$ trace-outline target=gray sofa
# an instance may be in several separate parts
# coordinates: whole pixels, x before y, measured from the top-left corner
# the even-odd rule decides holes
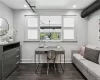
[[[80,51],[79,50],[72,50],[72,61],[79,70],[81,71],[82,74],[89,80],[100,80],[100,64],[97,64],[86,59],[85,58],[79,54]],[[100,58],[100,57],[99,57]],[[100,59],[99,60],[100,60]]]

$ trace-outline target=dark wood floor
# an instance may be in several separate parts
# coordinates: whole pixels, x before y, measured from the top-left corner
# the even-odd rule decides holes
[[[57,64],[57,70],[58,68],[57,73],[55,73],[53,68],[51,66],[50,71],[48,75],[46,75],[46,65],[44,64],[45,65],[41,64],[37,72],[37,74],[34,73],[34,65],[32,64],[21,64],[7,79],[8,80],[87,80],[85,78],[78,70],[73,64],[66,64],[65,73],[63,74],[62,72],[59,64]]]

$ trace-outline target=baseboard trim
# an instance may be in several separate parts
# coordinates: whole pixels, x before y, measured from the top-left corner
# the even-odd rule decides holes
[[[19,63],[35,63],[35,60],[29,59],[21,59],[21,62]],[[68,59],[69,60],[65,60],[65,63],[72,63],[72,60]],[[40,63],[48,63],[45,61],[40,61]],[[55,63],[60,63],[60,60],[59,60]],[[61,60],[61,63],[64,63],[64,60]],[[37,59],[36,62],[38,63]]]

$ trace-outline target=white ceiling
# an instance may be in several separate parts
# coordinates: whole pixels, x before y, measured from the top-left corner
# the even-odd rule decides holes
[[[73,5],[76,5],[76,8],[74,8],[74,9],[83,9],[90,5],[92,3],[97,0],[28,0],[31,4],[36,6],[36,9],[73,9]],[[2,2],[12,8],[12,9],[29,9],[29,7],[26,8],[24,7],[25,3],[28,6],[27,3],[25,2],[25,0],[0,0]]]

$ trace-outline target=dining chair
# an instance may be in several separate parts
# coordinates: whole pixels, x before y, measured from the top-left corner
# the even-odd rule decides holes
[[[56,59],[56,51],[54,50],[49,50],[47,54],[47,74],[48,76],[49,68],[50,61],[53,61],[55,71],[56,73],[56,67],[55,63]]]

